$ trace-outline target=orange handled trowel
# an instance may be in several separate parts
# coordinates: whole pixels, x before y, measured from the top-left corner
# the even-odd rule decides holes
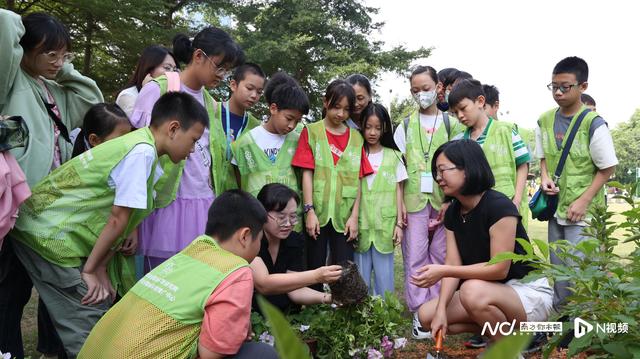
[[[436,334],[435,341],[435,354],[433,353],[428,353],[426,359],[442,359],[447,358],[440,352],[442,352],[444,348],[443,343],[443,335],[442,330],[438,330]]]

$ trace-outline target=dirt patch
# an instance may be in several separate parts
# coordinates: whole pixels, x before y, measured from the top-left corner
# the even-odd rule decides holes
[[[361,276],[355,263],[351,261],[347,261],[340,264],[343,270],[341,278],[334,283],[330,284],[333,301],[342,305],[351,305],[360,303],[368,296],[368,287]]]

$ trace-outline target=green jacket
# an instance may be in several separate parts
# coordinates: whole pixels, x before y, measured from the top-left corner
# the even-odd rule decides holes
[[[10,150],[25,173],[29,187],[33,186],[50,172],[53,159],[54,139],[54,125],[48,114],[42,99],[46,97],[46,93],[35,79],[22,70],[20,65],[23,55],[23,50],[19,42],[25,31],[20,16],[12,12],[0,8],[0,63],[2,67],[0,74],[0,114],[23,116],[30,135],[26,146]],[[64,124],[70,130],[81,126],[84,115],[93,104],[103,102],[103,97],[95,82],[74,69],[72,64],[65,64],[59,72],[55,81],[43,80],[54,98]],[[65,162],[71,158],[73,146],[60,136],[58,142],[61,153],[61,161]]]

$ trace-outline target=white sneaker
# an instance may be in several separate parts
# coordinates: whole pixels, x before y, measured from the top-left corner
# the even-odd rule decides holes
[[[426,339],[432,339],[432,336],[430,331],[425,331],[422,327],[419,321],[417,313],[413,313],[413,325],[412,334],[414,338],[419,340]]]

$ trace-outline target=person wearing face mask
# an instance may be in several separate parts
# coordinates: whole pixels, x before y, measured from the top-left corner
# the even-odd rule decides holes
[[[430,333],[422,328],[418,320],[416,313],[421,304],[438,296],[439,284],[429,288],[421,288],[411,282],[411,275],[426,264],[440,264],[444,261],[446,245],[442,220],[446,206],[442,206],[444,197],[440,189],[434,183],[430,170],[430,160],[435,150],[441,145],[463,131],[464,127],[437,107],[437,94],[443,90],[435,69],[429,66],[417,66],[410,76],[411,93],[419,107],[417,111],[401,122],[394,134],[394,141],[405,157],[409,177],[404,187],[404,207],[402,217],[398,219],[398,225],[405,227],[404,239],[402,244],[405,278],[405,298],[410,311],[414,313],[413,328],[413,336],[417,339],[430,338]]]

